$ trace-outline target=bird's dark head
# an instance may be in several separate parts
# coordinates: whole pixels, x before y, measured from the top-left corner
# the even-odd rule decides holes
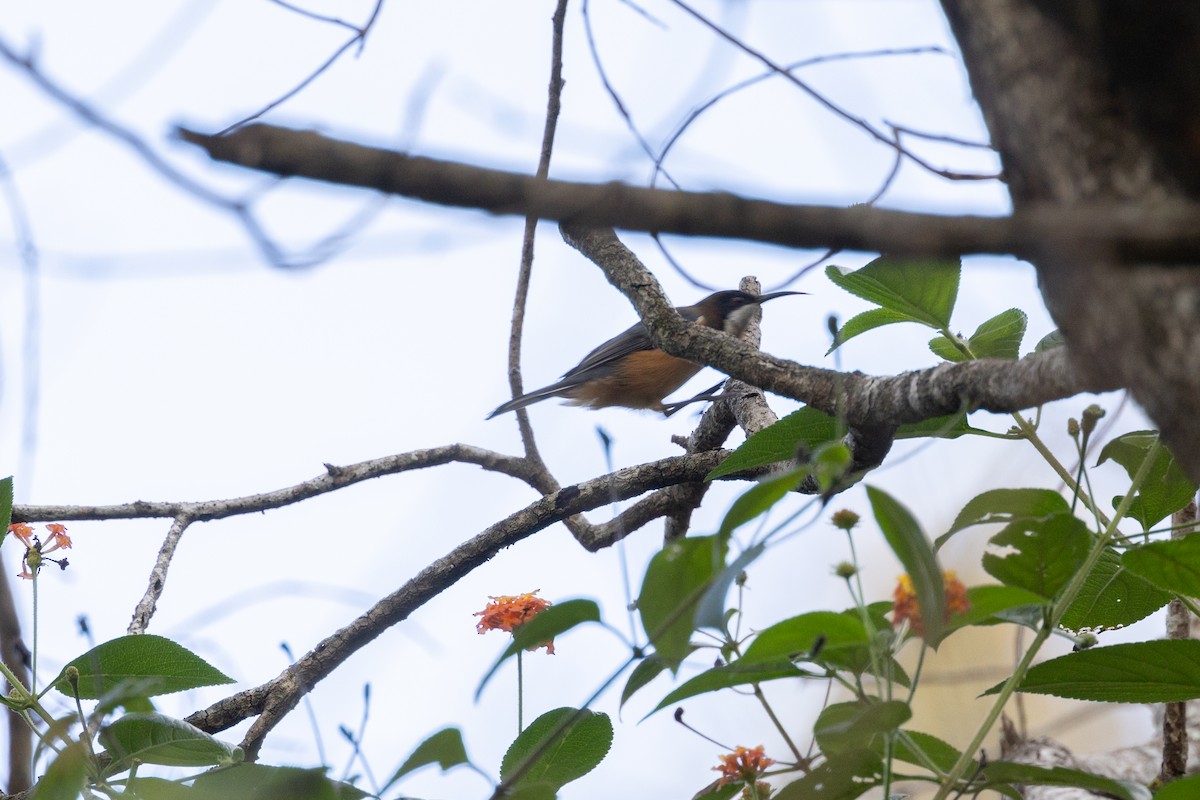
[[[715,293],[705,298],[695,305],[699,322],[709,327],[720,330],[738,337],[747,327],[755,309],[764,302],[782,296],[807,294],[803,292],[785,291],[776,292],[760,295],[754,295],[738,290],[723,290]]]

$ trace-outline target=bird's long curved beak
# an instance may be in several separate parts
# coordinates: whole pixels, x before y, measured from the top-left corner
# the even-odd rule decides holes
[[[784,296],[795,295],[807,295],[807,292],[789,291],[778,291],[757,296],[754,300],[755,303],[760,304],[764,303],[769,300]]]

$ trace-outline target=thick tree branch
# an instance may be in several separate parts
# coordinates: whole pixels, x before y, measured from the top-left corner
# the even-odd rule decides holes
[[[1200,210],[1189,204],[1146,207],[1107,204],[1030,206],[1009,217],[953,217],[886,210],[864,206],[848,208],[792,205],[740,197],[726,193],[694,193],[641,188],[615,183],[601,185],[538,179],[533,176],[408,155],[338,140],[312,132],[255,124],[220,137],[181,129],[178,136],[205,149],[214,159],[262,171],[372,189],[440,204],[596,226],[609,226],[629,230],[751,240],[804,248],[834,248],[905,255],[950,256],[984,253],[1012,254],[1032,260],[1049,249],[1110,252],[1120,259],[1147,258],[1169,261],[1200,259]]]

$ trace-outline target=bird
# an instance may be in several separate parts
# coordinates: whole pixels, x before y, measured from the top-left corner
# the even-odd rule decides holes
[[[568,404],[596,408],[615,406],[671,413],[663,400],[701,370],[703,365],[672,356],[654,346],[645,325],[639,322],[595,348],[557,382],[515,398],[497,407],[486,419],[553,397],[566,397]],[[740,290],[723,290],[710,295],[694,305],[677,307],[676,312],[685,319],[738,337],[748,326],[754,310],[767,300],[805,292],[781,291],[756,296]],[[702,395],[692,399],[712,399]]]

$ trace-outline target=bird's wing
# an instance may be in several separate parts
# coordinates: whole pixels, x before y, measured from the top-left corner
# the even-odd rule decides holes
[[[558,386],[570,386],[608,374],[605,367],[610,367],[622,358],[635,352],[654,349],[654,346],[644,325],[639,321],[623,332],[603,343],[584,357],[580,363],[564,374]],[[686,319],[693,321],[698,320],[698,314],[690,307],[675,309]]]

